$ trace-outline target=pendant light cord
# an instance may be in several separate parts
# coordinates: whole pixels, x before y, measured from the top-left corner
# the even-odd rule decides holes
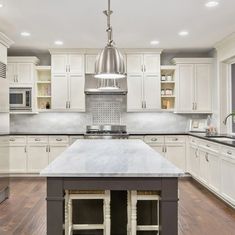
[[[106,31],[108,36],[108,46],[112,46],[114,42],[113,41],[112,29],[110,21],[110,17],[113,12],[110,8],[111,8],[110,0],[108,0],[108,10],[104,11],[104,13],[107,17],[107,27]]]

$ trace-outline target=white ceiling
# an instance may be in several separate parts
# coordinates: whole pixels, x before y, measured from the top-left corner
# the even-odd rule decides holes
[[[114,12],[111,20],[114,31],[114,38],[118,47],[127,48],[150,48],[150,40],[159,40],[160,43],[157,47],[168,49],[177,48],[212,48],[214,44],[235,31],[235,13],[234,15],[235,4],[235,0],[221,0],[218,7],[211,9],[205,7],[206,0],[111,0],[111,7]],[[0,0],[4,2],[4,7],[0,9],[0,30],[16,42],[13,47],[18,49],[22,48],[44,50],[48,48],[56,47],[54,44],[55,39],[64,41],[63,48],[91,48],[104,47],[106,40],[106,19],[102,12],[107,8],[107,0]],[[190,34],[186,37],[182,37],[178,36],[178,32],[182,30],[188,30]],[[30,37],[24,38],[19,34],[23,31],[27,31],[31,33]]]

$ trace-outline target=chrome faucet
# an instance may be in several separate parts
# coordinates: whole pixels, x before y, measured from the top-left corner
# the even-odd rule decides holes
[[[227,123],[227,119],[231,116],[235,116],[235,112],[228,114],[225,118],[223,122],[225,126]]]

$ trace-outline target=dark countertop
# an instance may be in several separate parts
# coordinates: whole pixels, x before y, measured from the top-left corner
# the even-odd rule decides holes
[[[230,147],[235,147],[235,136],[233,136],[225,134],[221,134],[213,136],[214,137],[224,137],[231,138],[231,141],[222,141],[213,139],[210,137],[206,136],[206,134],[204,133],[183,132],[169,132],[165,133],[163,132],[159,133],[159,132],[154,133],[140,132],[132,133],[134,132],[130,132],[127,134],[134,136],[153,135],[187,135],[199,138],[205,140],[220,144],[223,144]],[[79,136],[84,135],[84,133],[43,133],[30,133],[19,132],[15,133],[10,133],[9,135],[33,135],[31,136],[38,135],[43,135],[54,136],[58,135]],[[8,135],[9,134],[0,134],[0,136]]]

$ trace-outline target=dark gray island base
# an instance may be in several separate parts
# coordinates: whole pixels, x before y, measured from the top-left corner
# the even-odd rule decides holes
[[[156,177],[148,178],[136,177],[106,178],[97,177],[91,178],[67,177],[63,178],[57,177],[49,177],[47,180],[47,235],[63,235],[64,233],[63,227],[64,221],[64,190],[111,190],[115,191],[132,190],[150,190],[159,191],[161,196],[160,207],[160,235],[178,235],[178,178],[172,178]],[[114,221],[111,215],[111,235],[125,235],[128,233],[123,233],[126,225],[125,223],[118,231]],[[113,209],[111,204],[111,214]],[[94,234],[95,230],[91,232]]]
[[[63,224],[65,223],[64,214],[68,214],[68,202],[65,209],[65,192],[67,192],[66,201],[69,192],[78,191],[98,191],[106,190],[111,192],[110,206],[111,212],[111,235],[127,235],[127,208],[131,216],[129,219],[129,226],[132,230],[132,235],[136,235],[136,209],[135,202],[136,198],[141,197],[137,204],[137,224],[141,225],[143,231],[143,225],[156,225],[160,235],[178,235],[178,178],[184,173],[141,140],[78,140],[41,172],[42,177],[47,177],[47,235],[64,235]],[[91,225],[100,224],[97,220],[93,220],[94,218],[102,221],[103,215],[98,216],[98,211],[103,211],[101,207],[91,200],[92,206],[85,201],[75,200],[69,206],[72,207],[73,224]],[[101,235],[100,231],[94,230],[92,232],[86,231],[74,231],[74,235],[80,234]],[[109,229],[109,204],[108,206],[108,214],[104,215]],[[153,233],[141,231],[141,234],[146,235],[156,234],[156,229]],[[153,194],[151,198],[146,201],[146,194]],[[148,208],[144,207],[142,203],[148,203]],[[131,197],[127,196],[127,192],[133,194]],[[86,221],[87,218],[92,219],[92,221]],[[133,195],[139,190],[136,197]],[[154,201],[155,195],[159,198]],[[141,201],[143,197],[142,192],[145,198]],[[129,200],[129,206],[126,205]]]

